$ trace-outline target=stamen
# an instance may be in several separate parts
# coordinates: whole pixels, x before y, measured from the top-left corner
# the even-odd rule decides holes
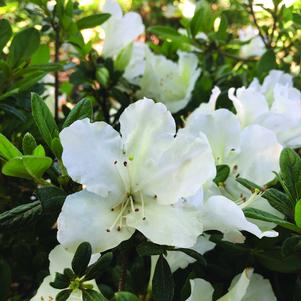
[[[130,200],[130,204],[131,206],[132,212],[135,212],[134,202],[132,196],[130,194],[129,198]]]
[[[119,232],[121,230],[122,224],[122,220],[123,214],[128,205],[129,201],[129,199],[126,199],[126,201],[122,203],[120,212],[119,213],[111,226],[111,227],[106,230],[107,232],[111,232],[113,229],[117,224],[119,221],[119,225],[117,229]],[[119,231],[118,228],[119,228],[120,228]]]
[[[142,209],[142,216],[143,216],[142,220],[145,220],[146,219],[145,215],[144,206],[144,199],[142,193],[140,192],[141,203],[142,207],[141,205]]]

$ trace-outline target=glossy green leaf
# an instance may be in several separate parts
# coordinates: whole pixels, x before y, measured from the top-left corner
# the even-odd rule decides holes
[[[19,32],[15,35],[9,48],[8,61],[12,67],[16,67],[22,63],[28,60],[35,51],[39,48],[40,42],[40,35],[38,31],[36,29],[32,28],[28,28]]]
[[[55,121],[49,109],[45,103],[39,95],[33,92],[31,102],[32,100],[32,114],[35,122],[39,130],[41,135],[44,140],[48,145],[51,149],[51,144],[53,139],[59,136],[59,131]]]
[[[27,132],[24,136],[22,141],[22,145],[23,151],[25,155],[31,155],[36,147],[37,147],[37,144],[35,138],[30,134],[32,133]]]
[[[36,219],[36,217],[40,216],[42,212],[42,207],[40,202],[36,201],[31,203],[20,205],[12,209],[7,211],[0,214],[0,227],[2,231],[17,227],[24,226],[22,225],[27,224]]]
[[[96,14],[81,18],[81,19],[77,21],[77,25],[79,30],[80,30],[88,28],[92,28],[98,26],[102,24],[109,19],[111,15],[107,13],[103,13],[101,14]]]
[[[160,255],[156,265],[154,274],[152,282],[153,294],[154,301],[172,301],[174,296],[174,279],[167,261],[166,260],[163,255]]]
[[[81,120],[82,119],[87,118],[91,119],[92,117],[93,110],[91,101],[88,99],[82,99],[81,101],[77,103],[75,107],[71,110],[66,119],[63,125],[63,128],[70,126],[71,124],[77,120]]]
[[[1,19],[0,22],[0,54],[4,47],[10,39],[12,35],[12,31],[11,27],[9,23],[6,19]]]
[[[73,258],[72,263],[72,268],[75,274],[79,276],[85,275],[84,274],[85,272],[89,263],[92,253],[91,245],[87,242],[82,242],[78,247]]]
[[[5,136],[0,133],[0,156],[6,160],[9,160],[13,158],[18,156],[22,156],[22,153],[8,140]]]
[[[3,165],[2,169],[2,173],[8,176],[18,177],[28,179],[41,179],[46,170],[52,165],[52,159],[48,157],[41,157],[30,155],[26,155],[24,156],[16,157],[8,161]]]

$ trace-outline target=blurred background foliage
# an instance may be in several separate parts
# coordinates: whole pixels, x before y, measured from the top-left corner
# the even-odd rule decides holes
[[[126,106],[135,100],[137,87],[123,78],[123,71],[116,67],[112,59],[101,57],[103,33],[98,20],[82,18],[101,13],[102,1],[93,0],[73,1],[60,1],[61,7],[53,12],[56,1],[34,0],[13,1],[0,0],[0,132],[7,137],[20,149],[25,132],[30,132],[36,139],[38,144],[42,142],[42,138],[33,120],[31,112],[31,93],[35,92],[43,98],[52,112],[60,129],[72,107],[85,97],[93,104],[93,120],[104,120],[118,128],[118,118]],[[146,41],[155,52],[176,61],[178,49],[196,52],[202,72],[197,82],[189,105],[175,116],[181,125],[181,117],[187,115],[202,102],[207,102],[213,86],[217,85],[223,90],[217,106],[231,108],[226,100],[227,89],[247,85],[255,76],[262,80],[271,69],[281,69],[294,75],[295,86],[301,90],[300,66],[301,50],[301,1],[288,1],[272,0],[260,1],[216,0],[195,2],[191,0],[167,1],[119,0],[125,11],[134,10],[140,13],[147,29],[141,40]],[[0,300],[28,300],[48,271],[48,253],[57,244],[55,223],[61,204],[45,209],[47,203],[39,186],[30,180],[11,178],[0,174],[0,213],[22,205],[29,205],[24,214],[14,212],[15,220],[7,225],[7,218],[2,214],[0,220]],[[198,275],[217,283],[216,291],[224,291],[234,276],[248,264],[270,279],[280,301],[301,300],[300,261],[300,247],[287,251],[290,255],[283,259],[284,242],[292,234],[287,230],[281,230],[280,238],[271,240],[265,239],[259,240],[249,237],[244,245],[238,246],[220,241],[220,237],[216,236],[217,247],[205,256],[209,264],[205,267],[194,264],[188,267],[184,273],[176,273],[176,300],[181,300],[182,296],[187,296],[188,281],[185,277]],[[138,293],[147,285],[147,270],[150,261],[133,253],[128,274],[127,290]],[[250,41],[239,39],[239,30],[251,26],[257,30],[263,51],[261,56],[244,56],[240,49]],[[59,162],[55,161],[55,165],[47,172],[48,177],[66,192],[60,191],[61,195],[78,190],[75,184],[64,179],[57,167]],[[111,272],[103,275],[101,281],[103,290],[109,296],[117,286],[120,266],[117,260]],[[54,159],[51,148],[46,146],[46,154]],[[44,207],[32,205],[38,199]],[[22,221],[17,220],[22,214]]]

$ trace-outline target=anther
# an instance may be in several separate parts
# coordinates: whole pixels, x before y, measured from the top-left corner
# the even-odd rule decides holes
[[[119,225],[117,228],[117,231],[121,232],[119,231],[121,231],[121,227]]]
[[[114,208],[111,208],[111,211],[114,211]]]
[[[159,197],[155,194],[154,197],[156,199]]]
[[[117,160],[115,160],[114,163],[115,166],[117,164]]]
[[[126,168],[127,165],[127,161],[124,161],[123,164]]]
[[[106,229],[106,232],[110,232],[110,229]]]
[[[142,219],[143,221],[146,220],[146,217],[143,217]]]
[[[138,212],[139,210],[139,208],[135,208],[135,212]]]

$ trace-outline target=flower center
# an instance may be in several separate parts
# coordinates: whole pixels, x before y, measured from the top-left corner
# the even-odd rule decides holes
[[[110,233],[113,229],[115,229],[120,232],[125,225],[126,216],[130,213],[136,213],[140,211],[141,210],[134,204],[137,204],[134,197],[131,193],[127,193],[126,198],[120,203],[114,207],[111,208],[111,211],[117,211],[118,213],[113,223],[110,227],[105,230]],[[144,211],[144,199],[142,193],[139,193],[140,198],[139,199],[140,208],[141,208],[142,220],[146,219]]]

